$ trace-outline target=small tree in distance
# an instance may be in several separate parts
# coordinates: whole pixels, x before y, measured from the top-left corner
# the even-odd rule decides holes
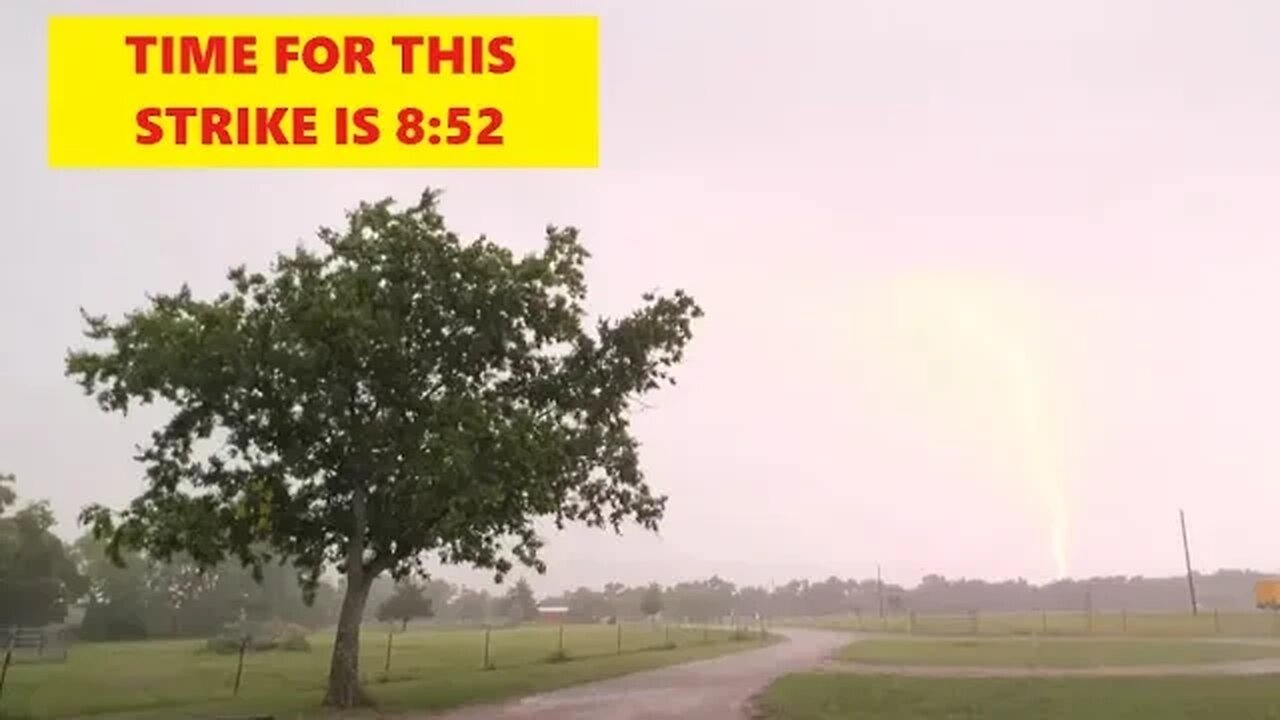
[[[507,615],[514,622],[526,622],[538,618],[538,610],[537,603],[532,590],[527,581],[522,578],[508,592],[504,599]]]
[[[372,581],[385,572],[397,580],[423,573],[424,560],[490,569],[499,582],[517,562],[543,573],[537,519],[617,529],[630,521],[655,531],[666,504],[644,481],[629,414],[635,399],[670,382],[701,309],[681,290],[666,296],[646,294],[640,307],[619,319],[587,320],[584,264],[588,254],[574,229],[548,228],[543,251],[521,257],[483,238],[467,243],[446,228],[431,189],[414,206],[398,211],[390,200],[358,206],[341,232],[322,228],[320,251],[303,248],[279,256],[265,273],[238,267],[228,272],[229,288],[210,300],[197,299],[186,285],[115,321],[85,313],[86,337],[107,347],[70,353],[66,371],[109,412],[162,400],[173,412],[137,455],[147,474],[145,491],[120,513],[92,504],[80,515],[118,560],[131,548],[163,561],[184,550],[206,568],[231,557],[256,570],[282,558],[294,566],[305,591],[313,592],[328,567],[346,576],[324,704],[345,708],[369,703],[359,681],[359,628]]]
[[[454,604],[454,610],[458,619],[467,622],[480,622],[486,620],[489,614],[490,599],[486,592],[465,588],[460,591],[457,599]]]
[[[641,600],[641,611],[647,616],[651,618],[661,613],[663,609],[662,589],[656,582],[647,587]]]
[[[407,628],[407,624],[410,620],[418,618],[429,618],[433,616],[433,604],[430,598],[425,595],[425,588],[410,580],[406,580],[397,584],[395,592],[378,607],[376,617],[381,622],[400,621],[402,632]]]

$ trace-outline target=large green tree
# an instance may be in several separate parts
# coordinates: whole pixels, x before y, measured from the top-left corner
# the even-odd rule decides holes
[[[403,211],[389,200],[358,205],[342,231],[320,230],[321,249],[281,254],[265,273],[235,267],[229,274],[230,288],[213,299],[198,299],[185,285],[116,321],[86,314],[87,337],[107,347],[70,353],[66,370],[108,411],[126,412],[134,403],[166,402],[173,414],[139,453],[148,480],[146,490],[121,512],[89,506],[81,515],[114,549],[141,548],[160,560],[184,551],[206,566],[233,557],[256,569],[280,557],[290,557],[305,587],[314,587],[331,565],[346,577],[325,702],[342,708],[367,702],[358,680],[359,631],[370,582],[384,572],[398,579],[421,572],[425,558],[491,569],[498,580],[518,562],[542,571],[537,519],[618,529],[628,521],[655,530],[666,502],[646,485],[628,419],[635,398],[670,382],[701,309],[684,292],[644,296],[642,306],[619,319],[587,320],[584,248],[575,229],[548,227],[543,251],[521,257],[483,238],[466,242],[447,229],[431,190]]]
[[[46,501],[31,502],[15,512],[7,512],[17,501],[14,475],[0,475],[0,625],[39,626],[64,620],[68,604],[82,595],[87,589],[87,581],[78,571],[74,561],[63,542],[51,531],[55,523],[52,510]]]

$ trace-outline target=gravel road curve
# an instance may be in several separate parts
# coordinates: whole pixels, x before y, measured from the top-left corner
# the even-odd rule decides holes
[[[755,650],[744,651],[715,658],[648,671],[532,696],[500,705],[478,706],[431,716],[419,716],[420,720],[595,720],[738,720],[748,715],[752,697],[779,676],[820,666],[833,652],[852,641],[849,633],[794,629],[774,629],[775,633],[785,636],[787,640]]]

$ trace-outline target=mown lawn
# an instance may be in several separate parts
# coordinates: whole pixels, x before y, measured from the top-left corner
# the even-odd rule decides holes
[[[1078,678],[1048,679],[945,679],[833,674],[797,674],[780,679],[761,698],[761,708],[770,720],[1273,720],[1280,718],[1280,677]]]
[[[201,641],[162,641],[73,645],[67,663],[15,664],[10,668],[0,701],[0,718],[31,720],[91,716],[142,718],[173,718],[272,711],[279,719],[323,716],[316,708],[322,697],[332,643],[331,633],[313,635],[310,653],[272,652],[246,655],[239,697],[231,697],[237,662],[236,656],[205,653]],[[438,709],[505,698],[760,646],[759,634],[736,638],[730,631],[624,625],[620,655],[615,626],[566,625],[563,644],[568,662],[548,662],[559,645],[559,629],[551,625],[492,630],[488,657],[494,669],[483,670],[484,630],[414,629],[394,636],[390,672],[384,674],[387,634],[381,629],[365,629],[362,638],[361,668],[368,688],[383,710]]]
[[[951,614],[917,614],[914,619],[908,614],[895,614],[882,618],[866,614],[793,619],[789,624],[830,629],[942,636],[976,635],[981,636],[1118,636],[1179,638],[1225,636],[1258,638],[1271,637],[1280,639],[1280,613],[1259,611],[1226,613],[1203,612],[1195,616],[1185,613],[1086,613],[1054,612]]]
[[[989,640],[979,639],[929,639],[917,640],[877,639],[852,643],[841,652],[841,660],[866,664],[896,666],[1041,667],[1070,668],[1121,666],[1195,664],[1280,657],[1280,646],[1253,645],[1212,642],[1145,640],[1042,640],[1020,639]]]

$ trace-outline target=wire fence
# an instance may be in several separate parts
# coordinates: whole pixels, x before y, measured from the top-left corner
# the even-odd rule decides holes
[[[537,666],[584,661],[617,662],[625,668],[666,664],[662,659],[632,661],[628,657],[705,647],[708,654],[760,644],[773,638],[759,620],[753,624],[711,625],[654,622],[606,624],[536,623],[516,626],[446,627],[427,625],[365,625],[361,630],[360,667],[362,682],[373,684],[439,680],[446,676],[462,683],[486,682],[471,674],[504,671],[543,673]],[[19,709],[39,692],[43,702],[77,704],[68,698],[49,698],[41,689],[62,676],[102,686],[98,689],[115,693],[109,682],[95,679],[112,677],[115,670],[127,669],[130,686],[195,703],[237,699],[255,700],[275,692],[315,686],[326,674],[333,641],[332,630],[313,633],[305,646],[269,642],[246,633],[226,648],[221,635],[216,643],[192,639],[79,644],[66,668],[26,666],[14,661],[20,648],[23,655],[39,655],[38,633],[19,631],[0,636],[9,642],[4,669],[0,673],[0,716]],[[99,701],[105,706],[135,702],[131,696]],[[703,656],[694,650],[678,658]],[[46,654],[52,646],[51,637],[45,640]],[[63,645],[60,658],[69,657]]]
[[[484,626],[477,629],[434,630],[438,635],[453,636],[465,643],[470,637],[478,652],[478,669],[490,670],[634,653],[673,650],[684,647],[756,641],[765,641],[770,637],[763,621],[751,625],[745,622],[723,625],[703,625],[667,623],[618,623],[606,625],[563,623],[544,623],[511,627]],[[397,652],[413,661],[432,633],[404,633],[392,627],[382,631],[384,652],[380,679],[390,678],[396,669]]]

